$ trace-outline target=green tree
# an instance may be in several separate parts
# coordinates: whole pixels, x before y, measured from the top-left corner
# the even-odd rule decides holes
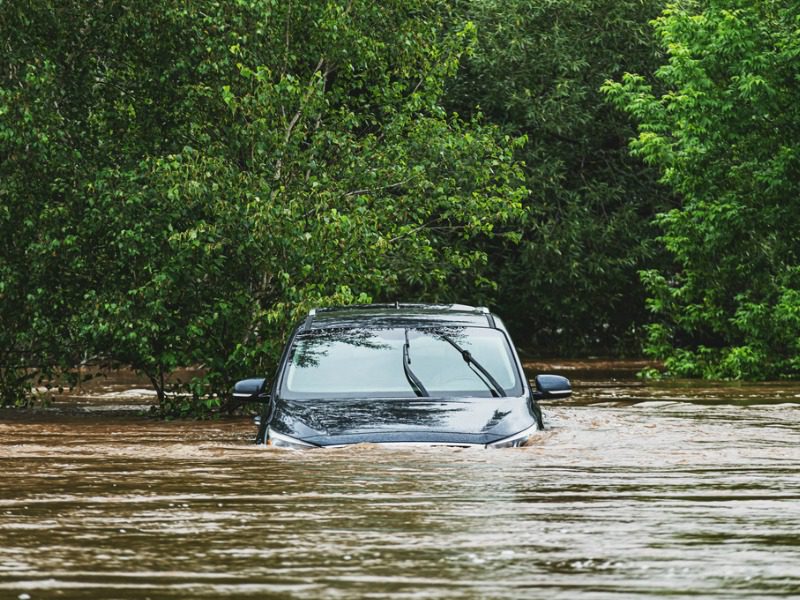
[[[67,368],[86,360],[128,365],[148,375],[168,410],[193,411],[218,404],[237,376],[269,372],[289,327],[310,305],[409,296],[434,299],[447,297],[457,281],[480,279],[486,254],[474,247],[476,237],[491,237],[519,212],[525,192],[513,155],[516,142],[476,119],[463,120],[441,108],[444,81],[456,72],[460,55],[475,39],[471,25],[445,26],[445,6],[433,1],[278,3],[266,0],[232,2],[143,1],[132,3],[37,2],[3,11],[0,41],[7,50],[0,87],[0,141],[4,234],[16,233],[3,254],[0,311],[8,356],[2,371],[10,386],[3,401],[14,400],[20,376],[30,373],[32,351],[42,366]],[[176,366],[204,366],[206,375],[183,386],[188,401],[170,396],[169,374]]]
[[[644,294],[637,271],[664,258],[654,243],[655,231],[650,218],[672,202],[665,189],[657,184],[657,172],[629,154],[626,141],[634,132],[631,118],[615,110],[599,90],[604,81],[630,70],[648,71],[658,64],[659,52],[647,23],[661,11],[664,0],[467,0],[458,3],[458,14],[475,22],[479,40],[449,90],[448,105],[466,116],[478,110],[512,136],[525,136],[526,144],[518,150],[517,157],[524,162],[526,183],[531,192],[525,201],[525,213],[509,227],[522,234],[518,244],[496,239],[486,245],[498,286],[493,301],[519,331],[518,340],[539,352],[566,353],[593,351],[640,352],[640,325],[645,321]]]
[[[677,263],[674,270],[650,270],[643,275],[650,294],[649,306],[658,320],[649,330],[648,352],[665,360],[668,371],[678,375],[741,378],[757,378],[800,374],[800,155],[800,6],[789,0],[698,0],[674,2],[655,23],[658,40],[668,54],[668,61],[655,72],[655,80],[666,91],[657,94],[642,75],[629,75],[605,87],[612,100],[638,120],[638,135],[631,145],[634,153],[661,170],[663,180],[684,198],[681,206],[660,215],[661,239]]]
[[[47,281],[59,275],[48,258],[47,264],[37,264],[32,254],[54,257],[66,252],[72,240],[66,238],[64,247],[48,238],[41,226],[42,217],[57,221],[63,213],[64,187],[77,154],[64,144],[64,115],[58,104],[60,95],[55,66],[41,54],[25,30],[39,16],[34,9],[28,13],[4,3],[0,5],[0,129],[0,403],[5,404],[25,398],[31,382],[50,375],[68,350],[56,341],[59,333],[35,306],[44,295]],[[41,308],[52,314],[67,300],[57,296]]]

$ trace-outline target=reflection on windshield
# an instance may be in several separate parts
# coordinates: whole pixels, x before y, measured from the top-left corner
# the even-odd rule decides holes
[[[519,395],[522,390],[507,340],[500,330],[476,327],[442,327],[438,328],[329,329],[297,336],[284,377],[281,394],[286,399],[354,397],[414,397],[420,394],[408,377],[408,364],[404,363],[404,346],[408,335],[408,354],[414,374],[430,396],[488,396],[499,395],[450,342],[455,342],[486,370],[504,395]]]
[[[361,329],[333,329],[331,330],[323,330],[309,338],[305,338],[293,348],[292,360],[298,367],[311,369],[320,367],[321,360],[328,355],[329,349],[335,345],[344,345],[367,348],[375,350],[387,350],[391,347],[379,339],[372,331]]]

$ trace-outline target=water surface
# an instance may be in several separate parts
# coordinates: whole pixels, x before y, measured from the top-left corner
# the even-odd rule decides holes
[[[362,446],[334,450],[288,451],[254,446],[252,420],[241,417],[211,422],[157,421],[111,408],[144,406],[151,398],[127,380],[65,398],[50,411],[1,414],[0,426],[0,598],[134,599],[189,598],[662,598],[765,598],[800,597],[800,384],[737,385],[696,383],[645,384],[632,377],[635,364],[566,363],[558,365],[530,364],[531,374],[545,369],[572,377],[576,392],[572,399],[544,404],[547,427],[528,448],[496,450]]]

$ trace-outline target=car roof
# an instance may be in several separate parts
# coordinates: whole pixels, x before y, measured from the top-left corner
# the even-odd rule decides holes
[[[402,326],[413,327],[434,327],[438,325],[455,326],[467,326],[493,328],[502,328],[502,323],[485,307],[476,307],[460,304],[418,304],[394,303],[385,304],[353,305],[312,309],[301,327],[302,332],[334,328],[375,326],[380,327]]]

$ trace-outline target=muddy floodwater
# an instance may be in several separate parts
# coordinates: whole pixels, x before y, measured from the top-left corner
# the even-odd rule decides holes
[[[633,377],[636,365],[573,363],[528,365],[530,375],[546,370],[571,377],[575,391],[573,398],[543,404],[547,428],[526,448],[496,450],[362,446],[331,450],[289,451],[255,446],[253,421],[246,416],[208,422],[150,420],[131,411],[150,402],[149,393],[122,379],[60,399],[51,410],[0,415],[0,599],[345,598],[800,598],[800,383],[741,385],[694,382],[642,383]]]

